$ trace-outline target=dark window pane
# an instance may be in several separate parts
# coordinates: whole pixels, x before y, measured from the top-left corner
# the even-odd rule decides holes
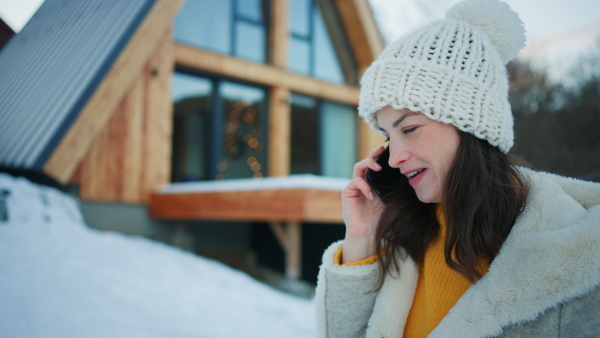
[[[209,137],[212,107],[211,105],[212,85],[209,80],[176,72],[172,79],[171,94],[174,107],[173,140],[172,163],[172,182],[203,180],[210,179],[207,165],[208,161]]]
[[[244,85],[225,82],[220,87],[224,110],[221,117],[224,119],[223,142],[221,146],[222,152],[222,159],[217,165],[218,179],[243,178],[253,177],[257,178],[264,177],[266,168],[265,157],[266,151],[262,127],[265,114],[265,92],[261,89]]]
[[[264,22],[265,15],[264,14],[265,5],[265,1],[257,0],[237,0],[237,9],[238,15],[247,19],[259,22]]]
[[[246,23],[242,21],[239,21],[236,26],[236,56],[250,61],[259,62],[266,62],[265,32],[263,26]]]
[[[291,71],[302,74],[306,75],[310,75],[310,47],[309,42],[298,39],[292,38],[289,45],[288,62],[288,66]]]
[[[320,11],[317,6],[314,11],[315,43],[314,47],[315,49],[315,77],[319,78],[326,81],[337,83],[344,83],[344,77],[340,65],[339,60],[324,22]]]
[[[331,102],[324,101],[321,105],[321,139],[321,162],[322,174],[325,176],[347,178],[351,178],[353,167],[357,157],[357,116],[356,109],[352,107]]]
[[[231,0],[187,0],[180,10],[175,20],[174,29],[174,37],[176,41],[226,54],[231,54],[231,22],[232,18],[231,11]]]
[[[313,98],[296,94],[291,94],[291,107],[292,111],[291,122],[291,174],[298,174],[309,173],[316,174],[320,174],[319,165],[319,129],[318,108],[316,100]]]
[[[291,0],[289,4],[289,13],[288,11],[290,26],[290,31],[295,34],[302,35],[300,36],[308,37],[310,33],[310,23],[309,19],[311,4],[311,0]]]

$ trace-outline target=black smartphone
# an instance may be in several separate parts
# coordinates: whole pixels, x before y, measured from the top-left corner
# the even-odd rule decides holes
[[[398,168],[393,168],[389,166],[389,146],[385,148],[383,153],[376,158],[376,162],[383,168],[379,171],[374,171],[370,169],[367,169],[366,174],[366,180],[371,186],[384,203],[386,202],[386,197],[395,187],[402,176]]]

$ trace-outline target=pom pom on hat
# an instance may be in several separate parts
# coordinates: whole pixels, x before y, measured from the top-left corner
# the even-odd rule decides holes
[[[502,60],[505,64],[512,60],[525,45],[525,30],[522,22],[517,13],[512,10],[507,3],[495,0],[469,0],[458,3],[448,10],[446,14],[446,18],[451,19],[455,19],[464,21],[481,30],[488,35],[492,44],[498,52]]]

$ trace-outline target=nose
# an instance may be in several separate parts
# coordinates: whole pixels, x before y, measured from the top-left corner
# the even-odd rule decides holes
[[[394,168],[398,168],[402,166],[408,159],[410,155],[410,153],[405,149],[399,145],[393,145],[391,143],[389,147],[390,155],[388,163],[390,167]]]

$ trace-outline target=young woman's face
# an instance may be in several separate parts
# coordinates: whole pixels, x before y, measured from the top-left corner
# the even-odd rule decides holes
[[[401,173],[407,177],[410,184],[414,189],[419,200],[424,203],[437,203],[442,202],[443,190],[449,170],[454,161],[460,142],[458,131],[451,125],[432,120],[421,113],[411,111],[407,109],[399,110],[386,106],[377,112],[376,116],[380,129],[388,137],[390,152],[389,166],[400,169]]]

